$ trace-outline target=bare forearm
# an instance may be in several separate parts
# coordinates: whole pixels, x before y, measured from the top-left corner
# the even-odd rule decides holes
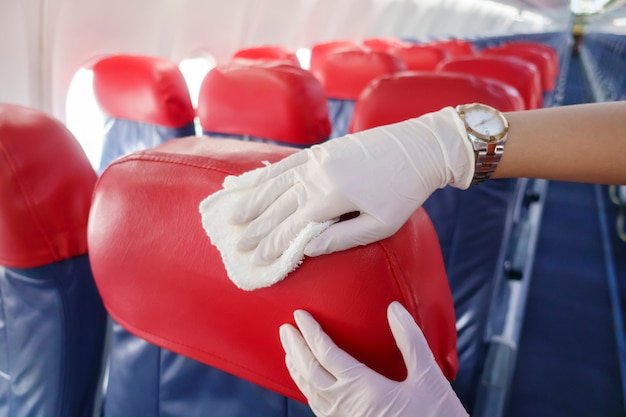
[[[611,184],[626,184],[626,101],[558,107],[505,114],[510,124],[510,135],[500,165],[493,174],[493,178],[516,177],[543,178],[557,180]]]

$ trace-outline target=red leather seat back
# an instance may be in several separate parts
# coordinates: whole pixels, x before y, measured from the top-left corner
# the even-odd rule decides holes
[[[284,280],[270,287],[252,291],[241,291],[228,279],[218,251],[210,242],[202,227],[197,205],[208,195],[220,189],[225,176],[238,174],[263,165],[263,161],[275,162],[294,152],[292,148],[227,139],[218,141],[196,138],[186,138],[116,160],[105,171],[97,184],[89,226],[89,246],[94,275],[105,304],[112,317],[129,331],[153,343],[223,370],[300,401],[306,401],[288,374],[278,336],[278,326],[291,320],[294,309],[305,309],[311,312],[338,345],[372,368],[391,378],[402,379],[406,371],[386,321],[386,306],[395,299],[404,304],[421,326],[439,364],[448,378],[454,378],[457,366],[455,316],[436,234],[428,217],[420,208],[393,237],[373,244],[306,260]]]
[[[510,85],[517,89],[523,98],[526,109],[536,109],[542,107],[543,99],[542,95],[541,76],[537,66],[527,61],[510,56],[485,56],[472,56],[448,59],[442,62],[437,66],[437,70],[449,72],[457,72],[477,75],[497,79]]]
[[[434,70],[440,62],[450,57],[452,55],[443,48],[434,45],[422,44],[407,44],[395,47],[390,50],[391,53],[401,58],[405,63],[407,70]]]
[[[82,255],[87,252],[86,229],[91,197],[96,180],[96,175],[78,142],[62,123],[40,111],[12,104],[0,103],[0,188],[2,196],[0,207],[0,265],[17,268],[31,268]]]
[[[277,141],[284,144],[299,146],[309,146],[326,140],[330,134],[330,123],[327,105],[322,86],[314,76],[304,69],[288,65],[232,65],[213,68],[205,77],[200,89],[197,111],[203,132],[236,135],[244,135]]]
[[[249,63],[269,61],[300,67],[300,63],[295,53],[281,46],[275,45],[266,45],[264,46],[251,47],[239,50],[232,57],[231,62],[240,63],[250,62]]]
[[[350,100],[355,100],[367,85],[374,79],[380,76],[395,73],[406,69],[404,62],[398,57],[387,52],[361,48],[341,49],[332,51],[324,56],[319,64],[315,74],[323,84],[326,97],[335,99]]]
[[[354,113],[350,127],[351,133],[420,116],[426,113],[438,110],[444,107],[473,102],[482,102],[504,111],[522,110],[524,106],[523,99],[517,90],[509,85],[497,80],[468,74],[437,72],[406,71],[378,79],[367,87],[356,102]]]

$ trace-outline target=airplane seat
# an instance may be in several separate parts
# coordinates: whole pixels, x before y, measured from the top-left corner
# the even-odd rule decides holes
[[[551,55],[544,51],[537,49],[512,47],[508,47],[504,45],[488,47],[481,49],[479,53],[481,55],[503,55],[516,57],[530,62],[536,65],[540,72],[541,78],[542,90],[544,94],[554,91],[556,84],[556,76],[559,69],[555,70]]]
[[[134,55],[114,55],[102,59],[93,65],[94,91],[97,102],[106,117],[101,159],[98,171],[100,174],[111,161],[118,157],[134,151],[153,147],[171,139],[195,135],[194,119],[195,114],[186,82],[176,63],[163,58]]]
[[[515,48],[525,49],[538,50],[543,52],[549,56],[551,64],[550,66],[553,77],[558,77],[559,70],[560,66],[560,60],[557,51],[551,46],[538,42],[515,40],[517,41],[513,41],[507,42],[503,45],[506,48],[517,49]]]
[[[325,141],[330,135],[330,123],[327,104],[321,83],[309,72],[297,66],[269,64],[246,66],[232,65],[214,67],[205,77],[200,88],[197,112],[204,134],[212,138],[225,137],[248,141],[256,141],[301,148],[308,147]]]
[[[243,64],[250,63],[250,64],[268,62],[275,62],[287,65],[292,65],[296,67],[301,67],[300,62],[295,53],[287,48],[277,45],[265,45],[263,46],[259,46],[241,49],[235,52],[232,57],[230,62]]]
[[[474,45],[471,41],[463,39],[447,39],[445,40],[436,40],[428,43],[428,44],[444,49],[449,53],[451,57],[459,57],[475,55],[477,51]]]
[[[104,171],[96,187],[89,225],[89,244],[94,275],[108,312],[131,333],[178,354],[196,365],[182,376],[166,362],[161,370],[127,364],[126,373],[152,381],[126,384],[111,380],[110,384],[135,405],[124,408],[121,402],[112,402],[107,416],[151,415],[300,417],[313,415],[287,371],[278,335],[279,325],[292,322],[292,312],[298,308],[309,310],[339,345],[366,364],[391,378],[402,379],[406,371],[386,321],[386,307],[393,299],[403,302],[422,328],[444,374],[452,380],[456,371],[456,334],[452,301],[435,232],[424,210],[417,210],[408,222],[392,237],[373,244],[306,260],[282,281],[270,287],[249,291],[240,290],[228,279],[220,255],[202,229],[198,205],[204,198],[222,188],[224,178],[279,160],[296,150],[290,147],[228,139],[212,140],[186,138],[117,159]]]
[[[519,206],[524,202],[527,181],[522,179],[493,179],[465,190],[448,187],[438,190],[427,199],[423,206],[433,222],[440,244],[454,302],[457,322],[459,369],[457,377],[451,385],[471,415],[475,404],[487,349],[486,342],[490,323],[502,317],[501,311],[492,306],[492,300],[502,297],[504,261],[510,250],[508,243],[511,236],[512,224]],[[503,111],[519,110],[523,104],[518,92],[511,87],[496,80],[456,73],[412,72],[408,71],[378,78],[367,87],[356,102],[351,128],[353,132],[402,121],[449,106],[472,102],[480,102],[491,105]],[[505,96],[512,90],[516,100],[510,101]]]
[[[355,101],[366,86],[376,77],[405,70],[406,66],[402,59],[388,52],[372,50],[363,46],[350,49],[341,49],[333,50],[318,59],[318,64],[315,75],[322,83],[327,99],[332,128],[331,138],[343,136],[348,133],[350,120],[352,116]]]
[[[389,52],[401,58],[405,63],[407,70],[416,71],[424,71],[435,70],[439,63],[451,57],[451,55],[446,49],[428,44],[417,44],[413,43],[393,47]]]
[[[472,56],[448,59],[439,63],[437,67],[437,71],[466,73],[480,76],[484,76],[500,80],[516,88],[524,100],[526,110],[542,108],[543,104],[543,100],[540,74],[536,65],[518,58],[507,56],[486,56]]]
[[[416,71],[402,71],[397,73],[380,77],[371,82],[363,91],[356,101],[354,114],[350,123],[350,132],[356,132],[376,126],[397,122],[446,107],[477,101],[490,105],[502,111],[516,111],[524,109],[524,102],[518,90],[510,85],[495,79],[469,74],[450,72]]]
[[[394,48],[403,46],[407,44],[406,42],[400,39],[391,37],[374,37],[368,38],[362,40],[361,44],[365,47],[374,50],[387,52],[391,52]]]
[[[363,46],[355,41],[349,40],[335,40],[333,41],[322,42],[312,45],[309,66],[309,71],[321,80],[322,72],[322,68],[326,55],[332,51],[344,49],[353,49],[361,47]]]
[[[103,350],[106,331],[106,314],[92,275],[87,252],[87,222],[96,175],[79,143],[59,121],[37,110],[8,103],[0,103],[0,188],[2,192],[0,207],[0,366],[0,416],[89,417],[93,415],[100,380]]]

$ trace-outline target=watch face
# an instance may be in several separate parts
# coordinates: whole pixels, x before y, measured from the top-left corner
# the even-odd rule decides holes
[[[488,106],[479,104],[475,105],[471,105],[464,109],[464,117],[466,125],[470,128],[478,135],[488,140],[497,140],[506,132],[508,128],[506,120],[498,111]]]

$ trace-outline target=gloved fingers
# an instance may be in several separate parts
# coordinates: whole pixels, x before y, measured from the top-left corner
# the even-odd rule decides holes
[[[299,372],[292,362],[289,356],[285,356],[285,362],[287,367],[292,378],[300,390],[307,399],[311,409],[317,417],[323,417],[327,416],[326,410],[332,407],[332,403],[324,396],[324,393],[317,390],[312,386],[308,382]]]
[[[387,313],[389,325],[397,345],[402,355],[409,373],[409,378],[411,374],[418,375],[425,372],[433,366],[437,366],[431,350],[423,333],[410,314],[403,305],[395,301],[388,306]]]
[[[348,249],[358,246],[366,245],[390,236],[397,231],[397,227],[391,227],[381,222],[372,216],[362,212],[358,217],[353,218],[349,220],[337,222],[329,227],[317,237],[309,242],[305,248],[304,255],[313,257]]]
[[[322,367],[331,375],[337,379],[352,378],[351,372],[357,372],[366,367],[346,352],[339,348],[323,330],[321,327],[309,313],[303,310],[295,310],[294,317],[301,334],[313,355]],[[324,386],[319,387],[324,389]]]
[[[248,251],[257,248],[260,242],[273,232],[283,222],[298,209],[298,198],[292,187],[281,195],[262,213],[248,224],[237,245],[237,249],[241,251]],[[286,241],[279,240],[276,252],[263,251],[254,254],[253,261],[262,264],[268,263],[279,257],[295,236],[288,236]]]
[[[308,150],[302,150],[290,155],[275,163],[246,172],[238,176],[232,176],[226,177],[224,184],[224,188],[230,188],[236,186],[254,186],[277,177],[286,172],[294,168],[307,162],[309,158]]]
[[[267,181],[254,188],[250,188],[240,199],[238,206],[238,210],[234,211],[230,216],[228,220],[231,224],[242,224],[247,223],[257,218],[272,205],[285,193],[293,186],[294,178],[292,174],[287,173]]]
[[[297,329],[287,323],[280,327],[279,331],[281,343],[286,354],[286,363],[291,376],[306,396],[306,391],[312,391],[312,386],[328,387],[333,385],[337,380],[323,368],[311,351],[309,346]]]

